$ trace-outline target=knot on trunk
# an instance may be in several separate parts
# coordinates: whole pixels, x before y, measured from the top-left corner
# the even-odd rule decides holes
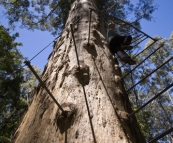
[[[84,86],[89,84],[90,78],[89,70],[89,66],[88,66],[82,61],[78,62],[80,63],[80,67],[75,66],[74,68],[73,66],[72,73],[77,79],[78,79],[79,83],[83,85]]]
[[[129,120],[129,117],[128,119],[129,114],[127,112],[119,110],[120,109],[116,108],[116,111],[120,118],[121,119],[125,120]]]
[[[116,75],[115,74],[114,79],[116,84],[122,83],[121,82],[121,77]]]
[[[83,45],[84,49],[86,49],[87,52],[96,58],[98,56],[95,46],[92,42],[88,43],[84,43]]]
[[[57,120],[56,123],[57,121],[57,126],[60,130],[61,133],[63,133],[69,128],[70,128],[74,121],[75,116],[77,112],[77,109],[73,103],[68,102],[66,103],[61,104],[61,106],[64,110],[64,112],[62,112],[59,110],[56,116]]]

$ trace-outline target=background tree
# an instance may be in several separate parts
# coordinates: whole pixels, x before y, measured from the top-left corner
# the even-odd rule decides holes
[[[9,35],[9,31],[2,26],[0,26],[0,77],[0,126],[0,142],[9,142],[10,137],[12,136],[21,116],[23,112],[26,107],[24,103],[20,98],[20,85],[22,81],[22,75],[21,71],[19,71],[15,73],[14,71],[19,69],[23,60],[23,58],[22,54],[18,51],[17,46],[21,46],[21,43],[18,43],[14,42],[15,38],[18,36],[18,32],[12,36]]]
[[[27,104],[29,105],[32,100],[32,92],[36,87],[38,83],[35,77],[27,68],[21,70],[24,57],[16,47],[21,46],[21,43],[14,42],[16,38],[20,35],[17,33],[12,36],[10,36],[9,31],[2,26],[0,26],[0,79],[0,141],[1,143],[5,143],[10,142],[12,136],[13,136],[14,132],[20,121],[24,112],[28,109]],[[38,74],[40,74],[40,70],[36,67],[34,69],[36,70]]]
[[[172,120],[173,122],[172,115],[172,107],[173,109],[172,102],[172,89],[170,89],[167,91],[137,114],[137,117],[142,130],[147,140],[149,140],[155,136],[169,129],[172,125]],[[162,45],[164,45],[163,46],[142,64],[130,74],[126,76],[125,81],[128,89],[134,85],[136,83],[141,80],[165,62],[172,57],[173,53],[171,45],[172,40],[170,35],[170,39],[164,39],[158,36],[154,38],[159,40],[158,41],[148,49],[135,59],[140,63],[142,60],[146,59],[147,56],[152,53]],[[173,63],[171,59],[170,61],[161,68],[154,73],[143,81],[130,91],[130,98],[133,104],[135,109],[139,108],[141,106],[173,82],[172,73],[172,65]],[[168,141],[169,139],[170,143],[172,139],[171,134],[160,140],[161,142],[164,141]],[[148,47],[150,45],[154,42],[153,40],[149,40],[146,44],[144,48]],[[129,71],[129,68],[125,68],[124,73],[125,76]],[[134,67],[132,69],[136,67],[134,65]],[[136,52],[135,50],[134,53]]]
[[[24,97],[23,100],[27,103],[28,107],[31,103],[33,98],[34,93],[36,92],[38,84],[38,81],[34,75],[31,71],[30,69],[26,68],[24,68],[22,72],[24,80],[21,85],[21,91]],[[35,66],[33,66],[34,69],[38,75],[41,75],[41,72],[39,68]]]
[[[71,4],[75,1],[73,0],[43,0],[39,1],[19,0],[15,0],[11,1],[7,0],[1,0],[0,4],[6,9],[6,10],[5,14],[9,21],[9,27],[14,28],[16,22],[20,22],[22,27],[24,27],[28,29],[36,29],[52,31],[51,32],[56,35],[59,32],[61,32],[65,25],[65,23],[67,19]],[[128,0],[117,0],[119,1],[111,0],[93,0],[95,1],[95,5],[99,8],[100,12],[107,13],[122,19],[129,19],[129,17],[133,16],[133,20],[134,24],[139,26],[139,21],[142,19],[151,20],[152,18],[152,14],[155,9],[157,9],[157,5],[153,5],[153,0],[145,0],[147,1],[141,0],[137,1],[135,5]],[[104,20],[105,24],[110,21],[110,18],[104,16]]]
[[[170,44],[171,48],[173,48],[173,31],[170,37]]]

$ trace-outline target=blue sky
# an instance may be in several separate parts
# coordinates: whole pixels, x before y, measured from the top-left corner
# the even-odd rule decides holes
[[[142,26],[142,31],[146,33],[152,37],[158,35],[156,36],[160,36],[164,38],[169,38],[173,30],[173,1],[171,0],[155,0],[155,3],[159,5],[158,10],[156,10],[153,14],[153,19],[152,21],[148,21],[142,20],[141,24]],[[51,42],[55,39],[49,32],[41,31],[37,30],[31,31],[29,31],[25,29],[16,28],[14,32],[16,31],[19,32],[20,36],[16,41],[22,42],[23,46],[19,48],[22,54],[29,59],[30,59]],[[53,49],[52,45],[50,46],[33,60],[31,64],[38,66],[42,71],[44,67],[44,66],[47,62],[47,58]],[[3,26],[8,27],[7,21],[5,18],[2,13],[2,7],[0,7],[0,21]]]

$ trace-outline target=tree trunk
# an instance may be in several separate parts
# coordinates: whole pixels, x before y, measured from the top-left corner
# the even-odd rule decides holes
[[[101,24],[99,15],[96,12],[92,11],[91,22],[91,27],[89,44],[88,45],[89,25],[89,8],[97,9],[94,3],[92,0],[77,0],[72,5],[65,27],[61,36],[57,39],[52,53],[49,57],[49,60],[42,75],[42,79],[48,88],[60,104],[67,114],[65,116],[42,87],[38,87],[37,92],[34,97],[33,101],[22,121],[13,138],[13,142],[20,143],[52,143],[50,142],[59,143],[74,143],[72,142],[81,143],[90,143],[94,142],[101,143],[141,143],[145,142],[137,126],[137,123],[135,117],[128,118],[128,112],[131,112],[130,104],[128,100],[128,97],[123,85],[123,81],[121,79],[121,72],[118,66],[118,63],[109,51],[104,29]],[[73,26],[74,35],[76,44],[79,62],[77,59],[74,43],[70,27],[70,22],[76,22]],[[80,66],[78,69],[78,62]]]
[[[171,143],[173,143],[173,135],[171,133],[170,137]]]

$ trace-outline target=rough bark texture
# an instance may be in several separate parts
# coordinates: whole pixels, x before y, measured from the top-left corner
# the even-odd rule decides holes
[[[92,12],[90,40],[89,45],[87,44],[88,40],[89,18],[89,7],[96,9],[93,2],[88,0],[78,0],[73,3],[65,28],[62,34],[56,42],[53,52],[49,57],[49,61],[45,67],[42,78],[46,85],[60,104],[67,114],[63,115],[56,105],[46,92],[42,87],[38,87],[37,93],[34,97],[33,101],[14,136],[13,142],[20,143],[62,143],[66,142],[71,143],[90,143],[94,142],[101,143],[143,143],[144,141],[137,126],[136,119],[133,117],[129,119],[128,116],[128,112],[131,112],[130,104],[121,79],[121,72],[116,61],[109,51],[107,41],[105,37],[105,33],[101,25],[100,18],[95,12]],[[78,66],[74,45],[70,28],[70,23],[74,22],[79,19],[81,19],[76,22],[73,29],[79,58],[80,68]],[[86,105],[85,95],[84,92],[86,93],[90,116],[88,116]],[[91,129],[93,124],[93,132]]]

